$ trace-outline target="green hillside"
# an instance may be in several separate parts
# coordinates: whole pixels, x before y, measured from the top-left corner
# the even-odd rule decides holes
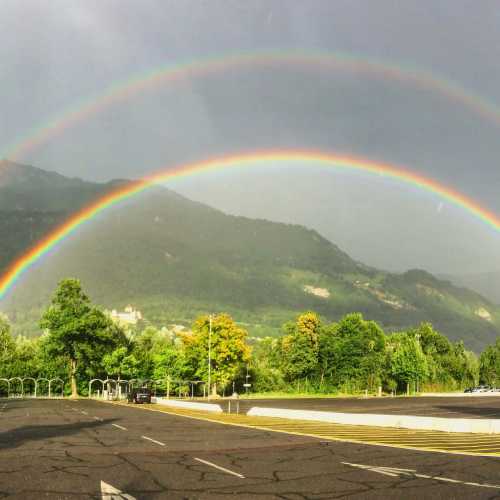
[[[232,216],[182,197],[164,188],[156,187],[100,215],[83,227],[27,274],[0,305],[15,323],[16,333],[36,333],[36,319],[59,279],[70,276],[80,278],[94,300],[109,308],[121,309],[129,303],[140,309],[147,320],[155,324],[188,323],[201,312],[226,311],[245,324],[253,335],[277,335],[281,324],[303,310],[313,309],[332,321],[351,311],[360,311],[368,318],[377,320],[389,330],[411,326],[429,320],[452,340],[463,339],[469,347],[478,350],[500,333],[500,309],[476,293],[454,286],[423,271],[411,271],[399,275],[382,272],[358,263],[316,232],[300,226]],[[19,200],[14,207],[0,201],[0,208],[7,216],[2,219],[1,263],[6,264],[8,258],[90,199],[110,189],[111,184],[94,184],[50,174],[52,180],[44,182],[43,171],[36,171],[36,188],[26,175],[11,175],[11,181],[0,181],[0,197]],[[36,234],[30,233],[29,216],[35,219]],[[24,201],[15,195],[26,192]]]
[[[3,160],[0,164],[0,269],[5,268],[14,258],[22,253],[52,229],[64,221],[76,210],[108,190],[113,184],[98,184],[86,182],[80,179],[71,179],[53,172],[49,172],[33,167]]]

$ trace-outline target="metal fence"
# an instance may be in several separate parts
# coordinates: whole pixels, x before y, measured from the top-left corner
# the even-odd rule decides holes
[[[9,398],[14,397],[50,397],[64,397],[65,381],[58,377],[50,379],[44,378],[22,377],[13,377],[11,378],[0,378],[0,394],[5,393]],[[57,396],[55,392],[57,389]]]
[[[126,399],[129,393],[135,388],[147,387],[151,390],[154,396],[160,396],[193,399],[200,396],[206,397],[206,385],[204,381],[176,380],[168,378],[166,379],[132,379],[128,380],[120,379],[100,379],[96,378],[89,381],[88,390],[88,398],[99,398],[111,400],[117,400]]]

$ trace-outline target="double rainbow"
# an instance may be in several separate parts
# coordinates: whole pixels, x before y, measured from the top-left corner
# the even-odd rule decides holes
[[[500,108],[494,103],[447,78],[419,68],[342,52],[315,52],[296,50],[273,50],[247,53],[237,52],[179,63],[165,65],[136,75],[129,79],[113,83],[105,91],[85,99],[68,108],[32,129],[20,141],[0,151],[0,157],[18,160],[37,147],[75,125],[99,113],[114,104],[126,101],[136,95],[151,89],[213,74],[221,74],[232,69],[274,68],[289,67],[311,71],[342,71],[377,79],[396,82],[431,92],[453,103],[458,103],[466,109],[500,127]]]
[[[272,166],[273,164],[286,162],[287,166],[299,163],[345,170],[360,171],[372,174],[387,176],[433,193],[457,206],[461,207],[497,231],[500,231],[500,218],[480,206],[462,194],[432,180],[404,168],[384,163],[379,163],[349,156],[342,156],[327,152],[295,150],[256,152],[231,156],[226,156],[164,169],[148,177],[119,188],[87,206],[57,228],[12,264],[0,279],[0,300],[23,274],[52,249],[60,244],[81,226],[91,220],[99,213],[143,191],[154,184],[166,182],[173,179],[195,175],[202,172],[256,165]]]
[[[212,74],[221,74],[229,69],[264,67],[278,69],[283,66],[319,71],[341,70],[383,80],[399,82],[437,94],[452,102],[457,102],[474,113],[500,127],[500,107],[469,91],[457,83],[428,71],[380,60],[339,52],[330,53],[278,50],[249,53],[235,53],[195,60],[180,64],[166,65],[113,84],[103,92],[82,101],[33,129],[20,141],[3,150],[0,155],[15,160],[80,122],[102,111],[113,104],[125,101],[142,92],[164,85]],[[344,169],[357,170],[395,178],[436,194],[454,204],[463,208],[496,230],[500,229],[499,218],[472,200],[454,190],[404,168],[357,158],[315,151],[299,151],[288,150],[256,152],[217,158],[167,169],[114,191],[84,208],[49,234],[23,255],[12,263],[0,278],[0,300],[26,271],[79,227],[107,208],[146,189],[152,184],[165,182],[174,178],[193,175],[199,172],[240,166],[278,162],[296,163],[301,162]]]

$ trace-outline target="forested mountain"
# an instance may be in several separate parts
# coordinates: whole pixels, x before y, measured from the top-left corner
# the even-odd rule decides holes
[[[5,268],[12,259],[21,254],[50,230],[68,218],[73,212],[87,203],[110,189],[113,183],[101,184],[86,182],[80,179],[71,179],[53,172],[49,172],[30,166],[17,164],[3,159],[0,163],[0,269]]]
[[[398,275],[373,269],[353,260],[336,246],[316,232],[303,227],[227,215],[217,210],[185,198],[163,187],[155,187],[101,214],[80,229],[29,271],[0,305],[13,321],[16,333],[37,333],[36,320],[59,279],[68,276],[80,278],[94,300],[109,308],[121,309],[129,303],[140,309],[147,320],[158,325],[169,323],[188,323],[201,312],[226,311],[246,325],[252,335],[279,334],[281,324],[301,311],[311,309],[333,321],[348,312],[360,311],[368,318],[379,321],[386,329],[395,330],[429,321],[452,340],[463,339],[470,348],[479,350],[500,333],[500,309],[478,294],[438,279],[426,272],[415,270]],[[14,256],[25,250],[37,239],[86,203],[110,190],[119,181],[103,184],[90,183],[33,168],[4,162],[0,168],[0,267],[5,267]]]

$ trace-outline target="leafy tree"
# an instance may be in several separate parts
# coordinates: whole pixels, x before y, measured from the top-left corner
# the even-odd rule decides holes
[[[458,342],[454,344],[442,334],[434,329],[430,323],[422,323],[419,327],[408,331],[408,334],[419,340],[422,350],[426,357],[428,368],[428,378],[431,383],[437,383],[444,387],[456,388],[476,384],[478,377],[478,364],[477,359],[473,353],[466,351],[462,342]]]
[[[290,381],[306,377],[314,372],[318,361],[317,352],[312,348],[307,338],[299,334],[294,335],[289,335],[284,337],[281,342],[282,360],[281,368],[287,380]]]
[[[479,360],[476,354],[471,351],[465,350],[464,356],[465,358],[463,378],[463,382],[469,386],[474,386],[478,384],[480,367]]]
[[[155,356],[157,355],[164,349],[171,344],[171,339],[152,326],[148,326],[135,337],[135,344],[134,353],[138,361],[138,368],[140,377],[148,379],[154,377],[155,365]]]
[[[48,335],[46,332],[38,339],[37,348],[38,365],[40,366],[40,376],[50,379],[53,378],[59,378],[63,380],[67,378],[67,361],[62,357],[54,356],[50,347],[50,340]]]
[[[28,339],[22,335],[15,338],[15,352],[14,361],[11,366],[11,376],[26,377],[32,377],[36,378],[39,374],[40,368],[38,354],[38,339]]]
[[[408,333],[419,339],[422,350],[425,355],[438,356],[444,356],[450,354],[453,350],[451,342],[443,335],[435,330],[430,323],[425,322],[420,324],[418,328],[412,329]]]
[[[362,314],[350,314],[345,316],[331,332],[331,344],[328,349],[328,362],[331,370],[335,370],[335,378],[338,385],[343,386],[347,385],[372,389],[380,383],[380,377],[383,372],[385,348],[385,336],[382,330],[375,322],[364,320]]]
[[[423,352],[418,338],[410,334],[404,332],[391,335],[390,342],[393,349],[391,360],[391,372],[398,382],[408,384],[412,382],[424,382],[428,375],[428,370],[427,359]]]
[[[258,392],[277,391],[284,390],[286,385],[282,371],[280,368],[281,362],[280,348],[281,343],[279,339],[269,337],[265,337],[255,344],[252,351],[252,358],[249,364],[249,369],[250,381],[254,390]]]
[[[15,343],[12,337],[10,329],[10,325],[6,316],[0,314],[0,377],[10,377],[10,369],[15,353]]]
[[[285,330],[289,333],[282,338],[280,347],[281,353],[281,368],[286,378],[290,381],[295,379],[309,376],[316,370],[318,362],[319,342],[321,327],[321,322],[319,316],[312,312],[307,312],[298,316],[295,323],[289,323],[285,325]]]
[[[320,371],[320,385],[321,387],[326,376],[333,382],[336,372],[336,360],[335,356],[336,348],[336,340],[335,336],[337,331],[338,325],[334,323],[333,324],[323,327],[319,339],[319,344],[318,359],[319,363],[318,367]]]
[[[248,332],[236,325],[230,315],[224,313],[212,317],[211,336],[210,332],[210,317],[206,315],[199,318],[194,322],[192,335],[183,335],[183,341],[187,364],[191,365],[195,376],[202,380],[208,380],[208,358],[209,340],[211,348],[211,379],[215,393],[217,384],[223,387],[236,378],[243,366],[250,360],[250,349],[246,342]]]
[[[430,383],[437,383],[446,386],[452,386],[456,383],[453,377],[454,366],[456,363],[454,348],[453,344],[443,335],[435,330],[430,323],[422,323],[417,328],[408,330],[407,334],[417,339],[427,360],[428,375],[427,376]]]
[[[193,367],[189,364],[184,352],[184,350],[176,346],[173,343],[164,347],[153,355],[154,369],[153,375],[155,380],[159,381],[157,387],[165,390],[169,385],[167,380],[173,381],[186,380],[192,380],[197,377],[193,377]],[[185,389],[189,390],[189,386]]]
[[[45,345],[47,352],[51,355],[64,358],[68,362],[72,397],[78,397],[77,384],[77,373],[81,372],[89,374],[93,374],[99,369],[102,358],[124,341],[125,337],[123,333],[113,321],[99,309],[92,305],[87,295],[83,292],[80,282],[75,279],[66,279],[61,281],[48,308],[44,313],[40,322],[41,329],[46,329],[48,333]]]
[[[480,356],[480,378],[482,382],[494,386],[500,385],[500,337],[495,343],[487,347]]]
[[[135,377],[139,367],[139,361],[132,352],[130,354],[127,346],[122,346],[107,354],[103,357],[103,364],[108,376],[115,376],[119,379],[124,378],[133,378]]]

